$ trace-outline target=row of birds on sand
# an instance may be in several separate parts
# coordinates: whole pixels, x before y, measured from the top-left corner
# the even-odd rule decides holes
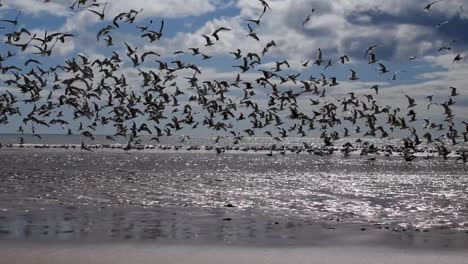
[[[116,43],[113,37],[124,27],[132,29],[139,37],[139,42],[146,44],[160,41],[165,35],[165,20],[140,24],[138,18],[143,10],[128,10],[108,19],[106,10],[108,3],[94,0],[78,0],[70,2],[70,9],[95,14],[103,26],[96,32],[96,41],[109,55],[102,58],[92,58],[81,54],[65,59],[63,63],[54,65],[56,44],[65,44],[77,36],[69,32],[52,32],[34,33],[23,26],[21,9],[13,17],[0,19],[0,30],[5,36],[0,55],[0,66],[2,86],[0,93],[0,126],[9,126],[21,122],[17,130],[18,134],[31,133],[40,139],[37,129],[45,127],[71,135],[80,134],[91,141],[99,131],[113,129],[113,133],[107,139],[125,138],[129,149],[140,144],[140,135],[148,135],[157,143],[161,137],[178,135],[183,132],[193,132],[203,127],[215,135],[231,136],[237,145],[244,137],[267,136],[280,143],[287,137],[307,137],[315,133],[319,134],[325,148],[330,147],[340,138],[353,137],[390,138],[395,134],[403,134],[404,158],[411,161],[423,141],[446,157],[451,145],[462,145],[468,143],[468,122],[457,124],[453,107],[461,91],[453,86],[447,87],[444,99],[428,94],[424,103],[406,95],[402,98],[408,102],[406,108],[379,104],[380,85],[374,85],[366,90],[352,91],[342,96],[331,96],[326,93],[340,89],[340,80],[334,76],[326,76],[329,67],[345,67],[354,59],[344,53],[336,59],[327,58],[321,48],[317,48],[315,59],[304,59],[301,64],[304,70],[315,68],[321,70],[320,75],[305,77],[303,71],[293,70],[287,60],[277,60],[272,68],[264,66],[269,53],[278,44],[270,39],[260,51],[235,49],[227,54],[236,62],[232,67],[236,71],[231,78],[213,79],[203,73],[203,67],[192,63],[194,55],[205,61],[213,58],[209,54],[210,48],[223,41],[223,35],[230,31],[229,25],[219,27],[209,34],[201,35],[204,45],[162,55],[153,50],[140,51],[141,47],[130,42]],[[245,19],[247,37],[261,42],[262,37],[258,30],[271,9],[267,0],[257,0],[261,13],[255,18]],[[376,65],[379,74],[386,76],[391,71],[377,55],[382,45],[370,45],[363,53],[368,64]],[[452,41],[435,52],[453,54],[453,64],[464,61],[463,53],[452,53],[457,41]],[[438,111],[440,115],[427,117],[416,112],[417,106],[423,104],[428,111]],[[303,25],[314,22],[315,8],[304,17]],[[359,72],[349,67],[349,82],[359,80]],[[425,6],[422,11],[429,12],[441,1],[435,1]],[[250,82],[246,74],[256,74],[257,78]],[[389,80],[396,80],[396,71]],[[44,1],[45,6],[53,1]],[[138,74],[129,74],[131,69]],[[89,150],[83,142],[82,148]]]
[[[324,147],[305,142],[300,145],[289,144],[283,145],[274,144],[241,146],[236,144],[226,144],[221,146],[217,146],[213,144],[205,145],[194,144],[188,145],[174,144],[161,144],[155,145],[149,144],[127,145],[118,143],[112,144],[95,144],[89,145],[82,142],[81,145],[71,144],[24,144],[22,136],[19,144],[8,143],[4,144],[0,143],[0,148],[41,149],[49,149],[84,150],[93,152],[97,150],[151,151],[198,151],[214,151],[218,154],[227,153],[236,153],[249,152],[262,153],[271,157],[275,155],[274,153],[281,155],[292,154],[306,154],[324,157],[337,153],[341,153],[345,157],[349,157],[353,154],[368,161],[375,161],[380,157],[384,158],[393,157],[400,157],[409,162],[419,157],[425,160],[432,160],[437,156],[441,157],[440,161],[446,161],[451,160],[464,163],[468,162],[468,151],[461,149],[452,151],[441,145],[436,145],[437,149],[432,149],[428,147],[420,148],[416,148],[407,141],[401,146],[395,146],[391,144],[381,144],[381,146],[377,146],[369,142],[359,139],[354,142],[349,141],[345,143],[341,147],[333,146]],[[218,141],[219,137],[214,140]]]

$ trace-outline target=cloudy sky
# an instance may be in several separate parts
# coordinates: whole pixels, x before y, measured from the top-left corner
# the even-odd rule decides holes
[[[283,75],[301,73],[301,78],[306,80],[311,76],[318,78],[323,74],[328,77],[336,77],[340,84],[327,90],[329,96],[342,97],[351,92],[358,94],[372,94],[371,86],[380,85],[378,101],[382,106],[400,107],[406,110],[408,103],[404,95],[416,98],[420,126],[425,118],[442,122],[443,107],[436,106],[427,111],[427,95],[433,95],[435,104],[449,100],[451,86],[457,88],[460,94],[452,108],[459,123],[468,115],[468,69],[465,59],[452,63],[457,54],[464,58],[468,45],[468,2],[464,0],[442,0],[425,9],[430,2],[422,0],[336,0],[332,1],[314,0],[267,0],[269,6],[258,25],[247,20],[257,20],[265,9],[260,0],[155,0],[151,1],[135,0],[112,0],[107,3],[103,20],[96,14],[82,7],[69,8],[73,1],[63,0],[52,0],[47,3],[37,0],[1,0],[0,19],[13,19],[21,9],[17,30],[23,27],[39,35],[49,32],[67,32],[75,35],[63,44],[59,43],[45,63],[55,65],[81,54],[93,59],[112,56],[112,51],[125,52],[125,41],[140,52],[155,51],[161,55],[160,60],[168,62],[178,60],[199,65],[203,69],[202,80],[234,80],[240,70],[231,66],[243,64],[230,53],[240,49],[244,55],[251,51],[259,54],[272,39],[276,43],[262,59],[262,64],[242,74],[243,81],[252,81],[261,76],[259,69],[272,69],[277,61],[287,60],[291,66]],[[96,35],[99,30],[111,24],[114,16],[132,9],[139,12],[133,24],[123,26],[111,33],[115,45],[110,49],[102,39],[96,42]],[[164,19],[164,33],[160,40],[152,42],[142,37],[136,26],[145,26],[152,20],[151,28],[157,31]],[[367,47],[378,45],[375,49],[376,58],[388,68],[389,73],[381,74],[377,63],[369,64],[369,57],[364,58]],[[202,35],[211,35],[218,27],[225,27],[232,30],[219,32],[220,39],[213,46],[205,47],[206,42]],[[34,49],[29,49],[14,58],[17,63],[34,57]],[[14,132],[21,122],[12,120],[9,125],[0,126],[0,132]],[[199,47],[201,52],[213,58],[203,61],[200,56],[192,56],[189,48]],[[128,61],[121,70],[133,75],[137,72]],[[321,66],[313,65],[320,47],[324,61]],[[260,40],[247,36],[249,23]],[[346,54],[350,59],[350,63],[340,64],[338,58]],[[3,22],[1,32],[11,32],[11,24]],[[258,100],[267,101],[267,93],[258,92]],[[15,51],[10,46],[2,44],[2,56],[9,50]],[[356,72],[359,79],[352,81],[350,68]],[[103,6],[89,8],[101,12]],[[330,59],[333,66],[324,69]],[[158,66],[149,64],[144,66],[149,68]],[[440,47],[451,47],[447,49],[439,51]],[[174,55],[179,50],[186,53]],[[306,67],[301,64],[311,60]],[[1,90],[9,87],[0,85]]]

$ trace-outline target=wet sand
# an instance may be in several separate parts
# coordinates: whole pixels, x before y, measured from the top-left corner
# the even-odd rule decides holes
[[[398,229],[372,225],[338,223],[333,221],[319,223],[279,222],[276,230],[263,229],[255,231],[248,237],[241,235],[247,230],[251,230],[256,226],[266,225],[258,215],[255,219],[226,221],[217,220],[225,224],[223,228],[206,229],[198,235],[182,230],[189,230],[198,225],[200,221],[210,225],[215,225],[215,221],[211,221],[207,218],[184,222],[179,222],[179,226],[165,225],[157,238],[143,239],[139,232],[146,229],[133,222],[134,229],[122,228],[126,236],[108,237],[103,236],[107,232],[99,232],[90,230],[78,235],[80,228],[72,230],[76,237],[61,236],[60,229],[50,229],[51,236],[38,236],[39,232],[30,226],[23,230],[15,223],[18,235],[5,237],[0,242],[0,263],[43,264],[57,264],[61,263],[78,264],[125,264],[129,263],[148,264],[192,263],[196,264],[225,263],[223,264],[256,263],[282,264],[287,263],[327,263],[362,264],[419,263],[423,264],[442,263],[465,263],[468,258],[468,234],[464,231],[442,230],[421,231]],[[171,237],[170,233],[181,234]]]
[[[264,248],[205,246],[166,246],[143,244],[87,244],[83,245],[77,244],[0,244],[0,263],[49,264],[61,263],[78,264],[88,263],[99,264],[126,264],[130,263],[147,264],[169,264],[192,263],[197,264],[222,263],[226,264],[253,263],[259,264],[264,263],[274,264],[293,263],[321,263],[372,264],[377,263],[382,264],[399,263],[427,264],[436,263],[440,264],[447,263],[453,264],[460,263],[465,263],[468,256],[468,251],[464,250],[453,251],[449,250],[421,250],[355,246],[343,247],[315,247],[293,248]]]
[[[74,264],[91,263],[95,264],[158,263],[209,263],[343,263],[347,264],[362,263],[465,263],[468,258],[468,235],[467,231],[444,230],[412,230],[375,225],[338,222],[334,220],[319,222],[310,222],[297,219],[274,219],[264,216],[231,211],[229,221],[220,218],[225,214],[215,215],[195,211],[171,210],[145,211],[106,209],[107,214],[112,215],[114,220],[121,219],[117,222],[110,222],[103,216],[98,217],[98,211],[78,210],[74,213],[59,210],[43,212],[43,219],[32,211],[21,215],[11,211],[3,212],[3,224],[0,230],[0,263],[43,264],[67,263]]]

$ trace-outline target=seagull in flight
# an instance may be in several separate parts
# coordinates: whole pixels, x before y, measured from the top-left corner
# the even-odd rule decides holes
[[[375,48],[382,47],[382,45],[371,45],[373,46],[369,46],[367,49],[365,53],[364,57],[365,59],[370,52],[372,54]]]
[[[437,3],[442,1],[444,0],[436,0],[438,1],[434,1],[426,5],[423,10],[426,12],[432,11],[431,10],[432,6]]]
[[[459,95],[457,92],[457,88],[453,87],[449,87],[451,90],[451,95],[449,96],[455,96]]]
[[[222,31],[230,31],[231,29],[225,27],[221,27],[217,29],[210,35],[212,36],[218,41],[219,41],[219,37],[218,33]]]
[[[312,8],[311,13],[309,13],[306,17],[303,22],[303,26],[305,26],[305,24],[309,22],[313,13],[315,12],[315,9],[313,9]]]
[[[439,28],[443,26],[444,25],[449,23],[449,21],[443,21],[445,22],[438,23],[436,26],[436,28]]]
[[[448,46],[444,46],[438,49],[438,52],[440,52],[444,50],[450,51],[452,49],[452,45],[458,40],[453,40]]]
[[[460,61],[464,59],[464,58],[459,52],[459,55],[458,53],[454,59],[453,58],[453,63]]]

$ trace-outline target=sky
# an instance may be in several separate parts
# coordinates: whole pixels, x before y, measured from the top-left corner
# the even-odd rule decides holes
[[[453,63],[457,54],[464,58],[468,45],[468,0],[442,0],[425,9],[429,1],[389,0],[266,0],[268,7],[263,15],[264,7],[261,0],[165,0],[143,1],[112,0],[107,2],[103,20],[89,9],[101,12],[102,6],[92,8],[76,7],[72,10],[70,6],[75,1],[59,0],[44,1],[32,0],[1,0],[0,19],[13,19],[21,9],[18,25],[14,26],[8,23],[0,23],[0,35],[23,27],[40,36],[47,32],[67,32],[75,35],[55,46],[51,57],[46,57],[34,54],[37,50],[31,47],[22,52],[10,45],[2,44],[1,53],[4,57],[9,50],[18,54],[3,64],[21,65],[29,58],[39,58],[44,66],[58,65],[81,54],[93,60],[112,56],[113,50],[125,57],[126,48],[124,42],[137,49],[138,53],[149,51],[157,52],[160,56],[136,67],[128,60],[122,63],[119,71],[127,76],[132,88],[137,92],[141,87],[141,79],[138,75],[138,70],[157,69],[158,64],[154,59],[169,62],[177,60],[198,65],[202,70],[198,80],[224,80],[233,81],[239,73],[244,81],[253,82],[262,75],[260,69],[271,70],[278,61],[287,60],[291,68],[281,71],[284,76],[299,74],[301,79],[307,80],[312,76],[320,79],[322,73],[328,78],[335,76],[340,85],[326,88],[327,98],[300,96],[297,105],[311,108],[309,100],[329,100],[334,102],[352,92],[358,95],[372,94],[379,105],[402,109],[400,115],[404,117],[408,109],[407,95],[415,99],[418,106],[414,108],[418,115],[416,129],[422,129],[424,117],[438,123],[444,122],[444,108],[438,104],[448,101],[451,93],[449,87],[456,87],[459,95],[452,99],[457,102],[451,107],[455,115],[456,126],[463,130],[462,121],[468,121],[468,67],[465,59]],[[112,24],[113,18],[121,12],[132,10],[139,11],[133,24],[123,24],[111,34],[115,46],[107,47],[103,37],[97,42],[96,34],[100,29]],[[243,60],[235,60],[231,52],[241,49],[243,56],[250,52],[261,54],[262,50],[272,39],[276,45],[268,49],[267,54],[261,58],[261,64],[243,73],[234,65],[241,65]],[[152,42],[140,36],[141,32],[135,27],[146,25],[151,22],[150,28],[157,31],[164,20],[163,36],[159,40]],[[8,124],[0,125],[0,133],[14,133],[22,123],[22,117],[11,117]],[[369,46],[377,46],[374,51],[378,60],[387,67],[389,72],[381,74],[377,63],[371,64],[365,54]],[[256,85],[254,99],[262,106],[268,102],[269,91]],[[219,32],[219,42],[211,38],[215,45],[207,46],[203,35],[210,35],[219,27],[225,27],[231,30]],[[178,73],[178,84],[181,90],[190,93],[187,82],[183,77],[192,76],[192,71]],[[4,81],[12,76],[10,71],[1,75],[0,94],[6,90],[13,91]],[[40,133],[64,133],[64,127],[38,127]],[[214,132],[201,126],[196,129],[182,130],[186,134],[205,134]],[[212,57],[203,61],[200,56],[193,56],[188,48],[199,47],[201,52]],[[286,82],[281,89],[299,91],[302,87],[301,83]],[[245,93],[240,89],[234,90],[228,95],[235,100],[240,100]],[[314,65],[320,47],[324,61],[321,66]],[[112,128],[103,125],[95,133],[112,133]],[[257,34],[259,41],[249,36],[248,23]],[[233,123],[240,131],[249,127],[249,123]],[[434,105],[427,111],[428,95],[433,95]],[[345,64],[339,63],[339,58],[345,55],[351,60]],[[358,80],[350,80],[351,70],[357,72]],[[369,88],[376,85],[380,87],[378,96]],[[261,17],[261,22],[257,25],[247,20]],[[395,136],[408,135],[408,131],[398,131]],[[22,107],[25,113],[33,107],[27,105]],[[329,67],[324,67],[330,59],[333,64]],[[186,53],[174,55],[179,50]],[[382,125],[387,120],[382,115]],[[450,46],[450,50],[438,50]],[[310,60],[306,67],[301,65]],[[264,129],[274,131],[275,127]],[[286,124],[293,125],[289,119]],[[47,88],[43,93],[47,96]]]

